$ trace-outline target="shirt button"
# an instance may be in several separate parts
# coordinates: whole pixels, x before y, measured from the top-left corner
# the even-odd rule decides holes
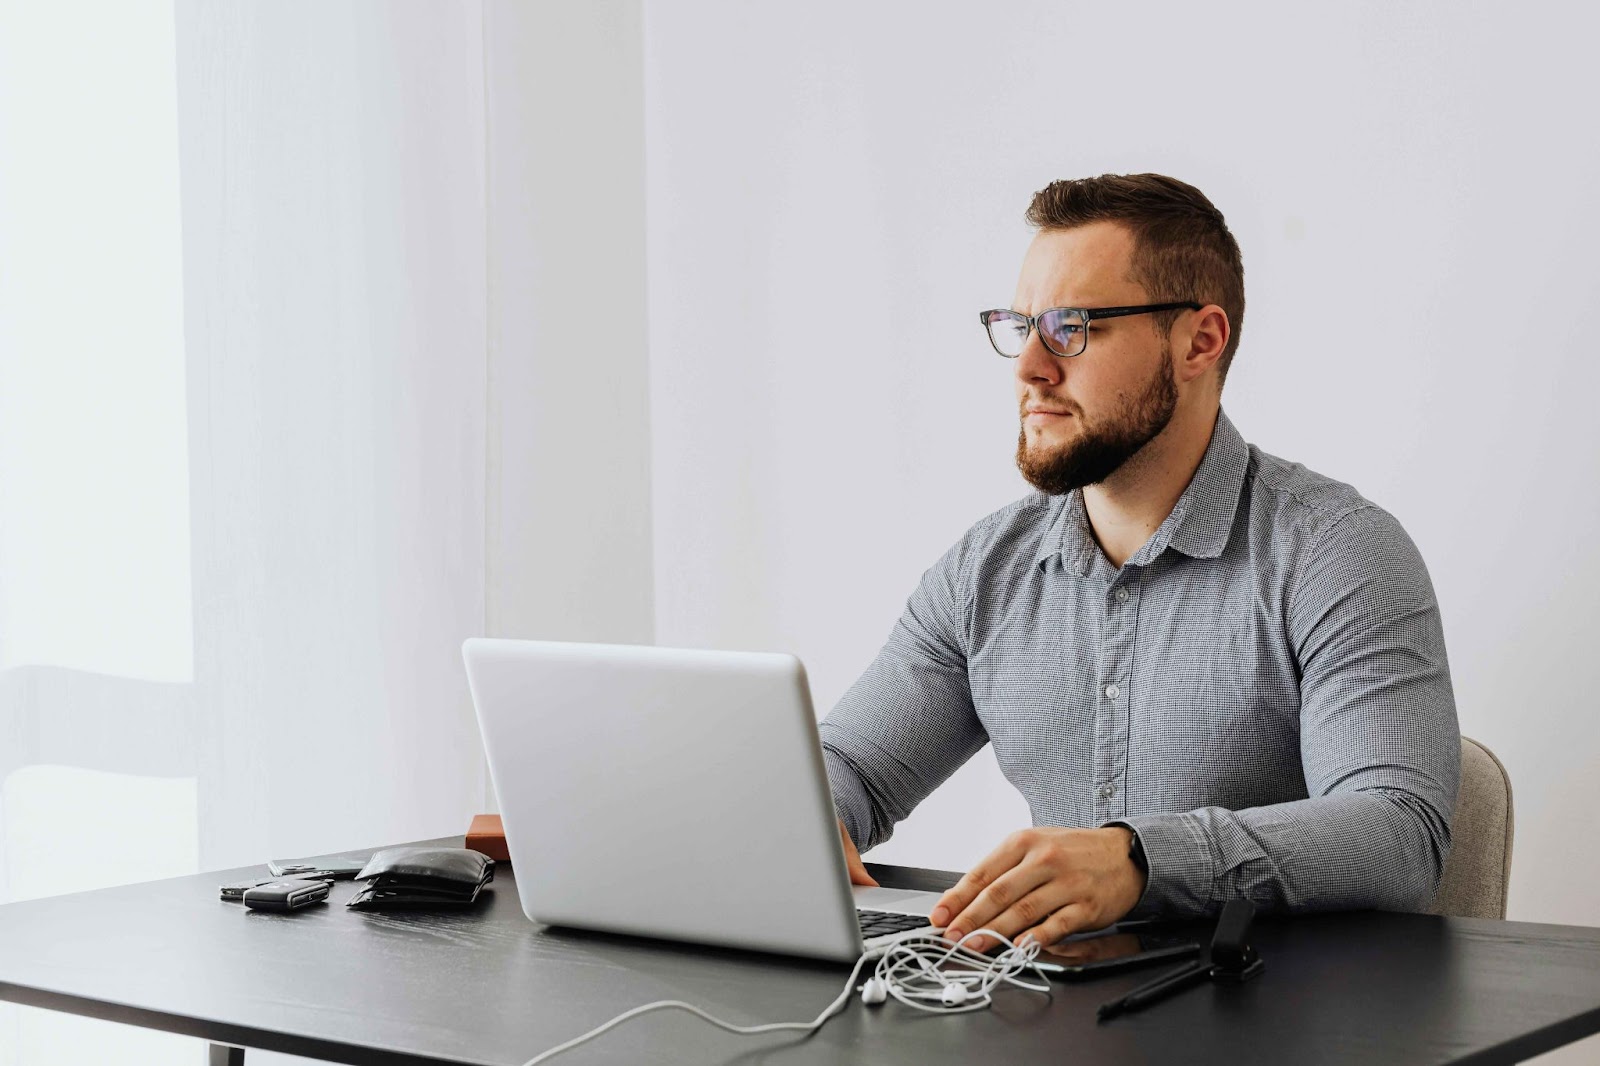
[[[1115,598],[1119,603],[1126,602],[1129,597],[1129,593],[1126,587],[1119,587],[1115,593]]]
[[[1101,799],[1109,799],[1115,794],[1115,786],[1111,784],[1104,784],[1098,790],[1098,794]]]
[[[1104,690],[1105,697],[1113,700],[1117,699],[1120,694],[1120,687],[1114,683],[1106,686]]]

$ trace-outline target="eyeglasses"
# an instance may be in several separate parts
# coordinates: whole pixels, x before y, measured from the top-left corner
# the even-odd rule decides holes
[[[1126,316],[1180,308],[1198,310],[1204,305],[1190,301],[1136,306],[1097,308],[1049,308],[1032,317],[1005,308],[980,312],[980,318],[997,353],[1006,358],[1016,358],[1021,354],[1030,332],[1036,327],[1046,348],[1059,357],[1074,357],[1086,350],[1088,325],[1091,320]]]

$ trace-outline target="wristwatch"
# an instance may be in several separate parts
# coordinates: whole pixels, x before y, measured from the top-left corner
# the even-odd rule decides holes
[[[1130,860],[1141,873],[1147,877],[1149,872],[1148,862],[1141,839],[1137,831],[1130,826],[1123,826],[1130,830],[1131,837],[1128,855]]]

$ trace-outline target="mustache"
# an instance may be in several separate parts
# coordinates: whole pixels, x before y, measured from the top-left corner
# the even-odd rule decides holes
[[[1023,397],[1019,403],[1019,415],[1025,415],[1028,407],[1033,404],[1059,410],[1063,410],[1076,415],[1081,415],[1080,411],[1075,404],[1065,398],[1048,395],[1031,394]]]

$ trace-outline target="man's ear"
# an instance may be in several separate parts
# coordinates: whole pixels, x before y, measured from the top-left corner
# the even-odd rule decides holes
[[[1225,311],[1217,304],[1208,304],[1195,314],[1187,353],[1181,358],[1178,370],[1179,379],[1186,382],[1200,377],[1216,365],[1226,347],[1231,334],[1231,327]]]

